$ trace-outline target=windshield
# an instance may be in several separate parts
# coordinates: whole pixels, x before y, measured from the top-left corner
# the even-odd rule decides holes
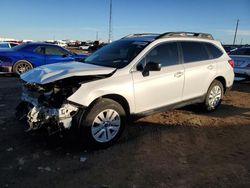
[[[129,64],[145,47],[148,43],[149,42],[140,41],[124,40],[121,40],[114,42],[100,49],[85,59],[85,63],[93,64],[97,65],[110,67],[117,68],[122,68]]]

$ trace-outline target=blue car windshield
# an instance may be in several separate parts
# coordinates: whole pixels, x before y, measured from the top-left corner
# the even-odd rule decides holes
[[[103,66],[117,68],[122,68],[129,64],[146,46],[149,42],[140,41],[126,40],[119,40],[101,48],[91,55],[85,59],[85,63]]]

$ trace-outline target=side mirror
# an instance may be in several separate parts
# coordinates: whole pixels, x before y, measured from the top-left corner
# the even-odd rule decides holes
[[[144,69],[144,71],[160,71],[161,69],[161,64],[153,62],[151,62],[151,61],[147,63]]]
[[[153,62],[152,63],[151,61],[147,63],[145,67],[144,67],[141,65],[140,64],[137,68],[137,70],[142,71],[142,74],[145,78],[145,76],[149,76],[149,72],[152,71],[160,71],[161,69],[161,64]]]

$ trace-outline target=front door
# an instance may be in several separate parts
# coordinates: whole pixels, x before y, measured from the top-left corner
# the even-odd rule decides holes
[[[61,47],[53,46],[46,46],[45,49],[46,60],[46,64],[49,64],[61,62],[66,62],[73,61],[74,59],[74,57],[70,53],[65,50],[64,51]]]
[[[182,64],[179,64],[179,58],[178,47],[176,42],[169,42],[165,43],[158,45],[151,50],[146,55],[137,66],[144,66],[149,62],[153,62],[158,63],[162,65],[162,69],[159,71],[153,71],[149,72],[149,75],[143,75],[142,71],[136,70],[132,72],[132,74],[134,85],[134,95],[135,99],[136,113],[146,112],[162,107],[176,103],[181,101],[182,97],[182,93],[184,80],[184,69]]]

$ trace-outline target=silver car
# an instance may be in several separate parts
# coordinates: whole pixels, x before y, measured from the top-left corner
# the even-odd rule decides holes
[[[99,147],[105,147],[112,144],[118,139],[125,127],[129,116],[134,116],[138,117],[155,113],[196,103],[201,103],[206,111],[215,111],[220,105],[226,90],[232,87],[234,78],[233,67],[233,62],[223,48],[220,42],[213,39],[211,34],[182,32],[168,32],[161,34],[132,34],[110,44],[98,50],[85,59],[84,63],[75,62],[67,63],[59,63],[41,66],[22,74],[23,86],[22,101],[18,107],[19,115],[20,119],[25,118],[29,126],[28,131],[34,131],[41,128],[47,128],[50,134],[69,129],[77,130],[83,142]]]
[[[250,79],[250,47],[244,47],[230,52],[229,54],[232,59],[234,60],[235,64],[234,69],[235,75],[237,78],[241,78]]]

